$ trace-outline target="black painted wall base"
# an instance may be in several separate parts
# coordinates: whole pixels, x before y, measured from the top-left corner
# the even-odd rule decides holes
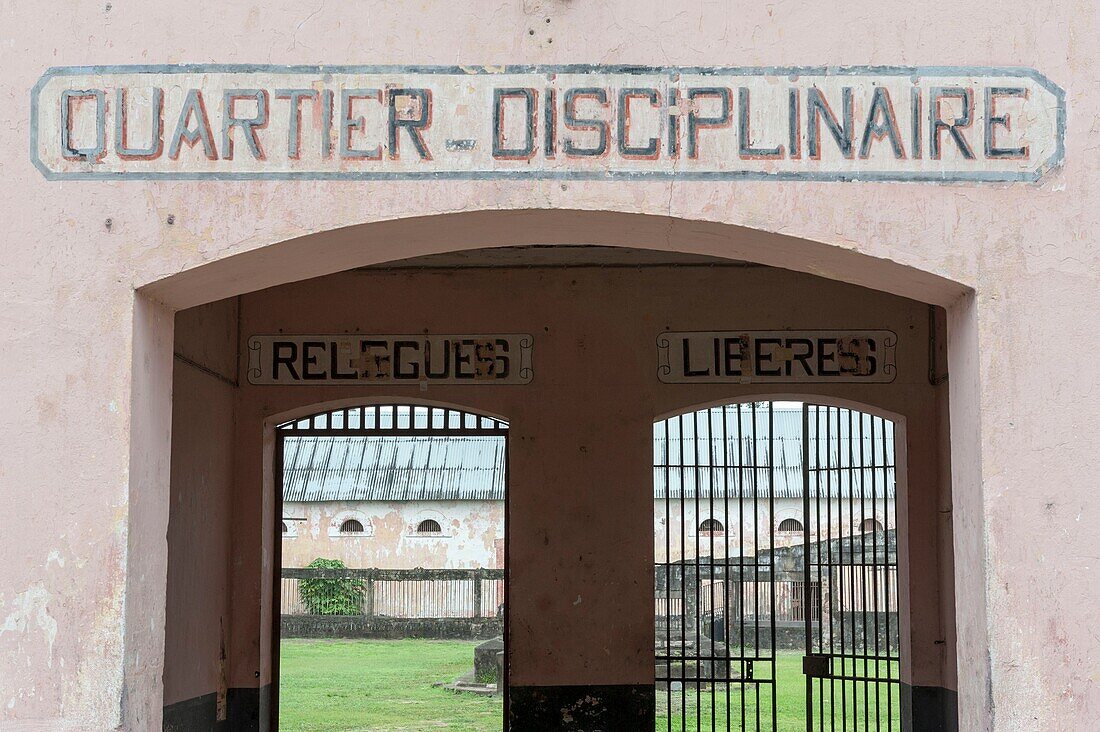
[[[227,698],[227,730],[240,730],[244,732],[259,732],[270,728],[270,718],[269,714],[271,691],[270,684],[259,688],[229,688]]]
[[[227,693],[226,702],[227,720],[217,721],[217,695],[212,693],[163,707],[163,732],[259,732],[270,727],[270,685],[259,688],[230,688]]]
[[[650,685],[591,685],[587,686],[510,686],[510,732],[635,732],[654,729],[654,687]],[[163,710],[163,731],[168,732],[259,732],[268,728],[269,715],[270,686],[259,688],[231,688],[227,696],[227,719],[220,722],[216,719],[217,696],[213,693],[167,706]]]
[[[217,693],[212,693],[163,707],[163,732],[189,732],[193,730],[209,730],[216,729]]]
[[[509,691],[509,732],[635,732],[654,729],[655,723],[655,689],[653,685],[579,685],[575,686],[510,686]],[[217,696],[213,693],[164,707],[163,728],[164,732],[260,732],[270,725],[270,685],[259,688],[230,688],[227,697],[227,719],[220,722],[216,719]],[[957,693],[946,688],[901,684],[902,713],[910,716],[904,728],[913,732],[958,732]]]
[[[654,729],[655,723],[655,690],[653,685],[581,685],[577,686],[509,686],[509,732],[635,732]]]
[[[901,684],[901,702],[903,713],[911,713],[910,723],[904,728],[917,732],[958,732],[957,692],[942,687],[920,686]]]

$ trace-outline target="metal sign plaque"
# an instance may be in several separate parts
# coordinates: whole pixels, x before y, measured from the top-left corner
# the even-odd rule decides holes
[[[31,160],[48,179],[617,179],[881,181],[1035,181],[1063,161],[1066,111],[1065,92],[1037,71],[1028,68],[851,66],[789,67],[661,67],[593,65],[511,66],[298,66],[197,64],[193,65],[61,67],[48,70],[31,91]]]
[[[889,383],[898,375],[895,360],[896,334],[888,330],[837,331],[830,330],[805,331],[735,331],[667,332],[657,336],[658,378],[663,383],[800,383],[814,382]]]
[[[384,385],[407,384],[528,384],[533,378],[532,356],[533,336],[524,334],[442,335],[399,335],[340,334],[336,335],[256,335],[248,339],[249,361],[247,376],[249,383],[256,385]]]

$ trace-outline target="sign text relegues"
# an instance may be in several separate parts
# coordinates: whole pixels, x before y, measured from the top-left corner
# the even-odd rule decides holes
[[[810,67],[764,68],[577,66],[515,67],[304,67],[209,65],[63,67],[46,72],[32,92],[32,160],[48,178],[464,178],[623,178],[992,181],[1036,180],[1063,159],[1065,93],[1035,70],[1016,68],[952,67]]]
[[[665,383],[792,383],[815,382],[890,383],[897,375],[895,359],[896,333],[886,330],[846,331],[809,331],[741,331],[665,332],[657,337],[659,380]]]
[[[249,361],[247,375],[249,383],[259,385],[385,385],[425,383],[446,384],[527,384],[533,379],[532,355],[533,337],[523,334],[443,335],[403,335],[337,334],[333,335],[260,335],[248,339]]]

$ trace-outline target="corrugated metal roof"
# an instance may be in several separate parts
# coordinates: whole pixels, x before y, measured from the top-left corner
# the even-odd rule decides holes
[[[774,482],[775,498],[801,498],[803,494],[803,422],[801,406],[774,406],[770,419],[766,405],[706,409],[657,422],[654,428],[654,496],[675,498],[768,497],[769,474]],[[810,432],[815,454],[811,459],[811,469],[823,465],[827,470],[811,471],[811,496],[832,497],[895,496],[893,429],[891,422],[864,414],[834,409],[820,414],[819,424],[811,424]]]
[[[302,437],[287,437],[284,443],[284,501],[328,501],[503,500],[505,483],[505,440],[502,436]]]

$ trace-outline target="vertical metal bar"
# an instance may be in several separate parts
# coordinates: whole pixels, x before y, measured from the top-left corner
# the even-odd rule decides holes
[[[842,440],[839,408],[831,408],[827,413],[827,426],[828,451],[827,458],[830,470],[828,474],[832,480],[834,465],[834,457],[832,447],[832,414],[836,414],[836,433],[837,445],[835,463],[836,494],[838,498],[838,509],[839,517],[837,550],[839,555],[836,559],[840,593],[839,600],[841,677],[840,681],[841,695],[841,719],[842,729],[846,729],[848,720],[847,707],[848,682],[844,679],[847,675],[847,661],[846,654],[847,644],[845,614],[846,599],[845,590],[847,585],[844,562],[844,544],[845,538],[843,530],[844,516],[844,497],[843,470],[841,464]]]
[[[712,523],[710,534],[710,580],[709,587],[710,613],[708,618],[710,650],[709,672],[710,676],[711,728],[712,732],[716,732],[716,710],[715,685],[719,661],[714,638],[714,622],[716,609],[714,583],[715,579],[715,536],[717,524]],[[707,426],[706,433],[709,518],[714,522],[714,463],[712,429],[713,410],[708,409],[706,413],[707,417]],[[723,529],[727,519],[723,518]]]
[[[817,555],[820,567],[821,560],[822,542],[820,522],[820,505],[824,485],[826,508],[826,541],[824,545],[826,553],[826,562],[831,563],[833,545],[831,541],[831,504],[835,491],[832,486],[830,473],[826,470],[822,470],[822,466],[828,464],[831,444],[829,440],[831,433],[828,427],[828,410],[818,405],[814,405],[814,413],[812,443],[812,453],[815,467],[813,487],[814,496],[818,504],[818,510],[814,513],[820,523],[812,535],[817,544]],[[830,690],[829,697],[830,706],[829,717],[830,730],[835,727],[835,697],[834,664],[832,656],[832,628],[830,628],[830,656],[828,662],[828,669]],[[819,731],[825,729],[825,681],[822,677],[817,682],[819,717]],[[823,631],[819,618],[819,633]],[[824,652],[823,641],[820,650]],[[824,417],[824,430],[821,426]],[[825,439],[821,439],[824,432]]]
[[[273,464],[274,492],[274,506],[275,518],[280,529],[276,534],[279,538],[277,545],[273,549],[272,570],[275,588],[273,593],[272,628],[270,711],[270,730],[277,731],[279,727],[279,702],[281,646],[281,600],[279,586],[281,582],[282,564],[282,545],[281,522],[283,514],[284,467],[285,434],[282,430],[275,429],[275,447]]]
[[[373,618],[375,614],[375,580],[374,571],[371,570],[366,579],[364,615],[368,618]]]
[[[802,436],[803,518],[803,592],[807,592],[810,583],[811,573],[809,558],[810,532],[810,485],[809,454],[810,440],[809,423],[810,405],[803,402],[802,413]],[[813,732],[813,678],[807,674],[805,679],[806,687],[805,692],[806,726],[807,732]],[[804,611],[805,651],[806,656],[813,651],[813,637],[810,613]],[[807,606],[805,595],[802,603]]]
[[[829,617],[830,669],[832,673],[833,663],[832,657],[835,653],[835,629],[837,617],[840,611],[840,592],[839,576],[834,564],[834,544],[832,534],[834,501],[839,514],[840,504],[836,500],[839,486],[834,486],[832,471],[824,471],[824,477],[826,496],[826,518],[827,524],[825,542],[828,567],[827,572],[830,593],[829,606],[830,612]],[[816,483],[819,497],[822,483],[821,434],[821,421],[822,411],[821,407],[816,407],[815,427]],[[830,731],[835,732],[836,726],[836,680],[831,672],[829,681],[830,689]],[[828,412],[825,412],[825,432],[827,441],[831,433],[828,427]],[[831,443],[825,442],[825,450],[831,450]],[[821,542],[820,529],[818,529],[818,541]],[[823,695],[824,682],[819,686]],[[843,681],[840,687],[843,693]]]
[[[760,548],[759,535],[759,482],[758,477],[759,465],[759,457],[757,403],[753,402],[751,406],[752,441],[752,461],[751,470],[752,494],[753,560],[754,624],[754,647],[758,655],[760,646],[760,600],[759,596],[760,578],[759,552]]]
[[[859,727],[858,684],[854,679],[857,675],[856,667],[858,663],[857,655],[858,651],[856,609],[857,580],[854,545],[856,528],[855,515],[855,476],[854,472],[855,458],[853,415],[852,411],[846,409],[848,431],[847,435],[848,455],[847,467],[849,494],[848,500],[849,524],[848,551],[849,561],[849,585],[850,603],[852,607],[851,628],[851,670],[850,674],[853,679],[849,682],[852,692],[852,728],[857,731]]]
[[[823,633],[823,625],[821,621],[820,602],[820,591],[822,574],[821,510],[821,488],[820,473],[815,472],[812,487],[813,492],[814,518],[816,523],[813,533],[806,534],[815,538],[814,542],[816,558],[818,589],[818,636],[816,651],[820,653],[824,652]],[[824,679],[817,679],[818,729],[823,731],[825,714],[824,703]],[[808,545],[805,551],[808,560],[810,552]],[[809,524],[809,512],[805,513],[807,525]],[[805,590],[812,595],[812,586]],[[819,409],[814,407],[815,416]],[[815,442],[814,451],[818,449]],[[828,503],[826,503],[826,511],[828,511]]]
[[[672,732],[672,626],[671,535],[672,531],[671,508],[672,487],[671,482],[671,437],[669,427],[669,419],[662,422],[665,436],[664,447],[665,497],[664,495],[666,539],[665,568],[665,583],[666,605],[665,622],[666,656],[664,665],[665,681],[667,732]]]
[[[702,601],[701,584],[700,541],[699,528],[694,530],[695,542],[693,581],[694,612],[696,665],[694,674],[695,680],[696,725],[702,716],[701,679],[702,672],[701,623],[700,614]],[[694,512],[693,522],[698,528],[700,515],[699,494],[701,481],[700,466],[699,411],[692,412],[692,428],[694,463],[694,480],[693,484]]]
[[[774,417],[774,402],[768,401],[768,443],[769,447],[767,488],[768,492],[769,534],[769,565],[770,615],[771,701],[771,732],[775,732],[777,725],[777,676],[776,672],[777,644],[776,624],[777,620],[776,603],[775,535],[777,528],[775,517],[775,440]]]
[[[863,530],[863,524],[866,520],[866,503],[865,499],[866,489],[866,463],[864,434],[865,414],[857,413],[858,422],[859,456],[859,493],[861,522],[860,543],[861,560],[860,569],[861,618],[863,635],[862,636],[863,674],[864,730],[867,732],[869,723],[869,692],[868,671],[869,667],[868,658],[869,644],[867,639],[868,627],[868,618],[867,614],[868,598],[866,575],[867,571],[866,542],[866,534]]]
[[[739,664],[739,672],[741,679],[739,686],[740,697],[741,731],[746,729],[746,712],[745,703],[746,689],[744,678],[746,673],[745,654],[745,558],[744,543],[746,531],[744,518],[745,488],[745,455],[744,451],[743,404],[738,403],[736,407],[737,415],[737,426],[736,424],[738,478],[737,482],[738,500],[738,542],[739,546],[738,565],[739,641],[741,660]]]
[[[810,564],[811,545],[816,553],[817,574],[820,585],[821,561],[821,515],[820,476],[814,468],[817,461],[817,442],[814,437],[817,431],[818,407],[810,403],[803,403],[800,454],[802,477],[803,510],[802,539],[804,561],[804,575],[801,582],[807,635],[810,639],[805,652],[824,653],[821,623],[825,616],[813,602],[812,587],[807,586],[813,578],[813,568]],[[825,720],[823,701],[823,679],[808,680],[810,697],[807,701],[808,712],[807,729],[812,729],[813,699],[817,700],[816,728],[822,730]],[[818,624],[818,638],[813,640],[813,624],[815,617]]]
[[[887,669],[888,677],[893,679],[894,669],[892,647],[892,636],[890,624],[890,583],[889,534],[892,517],[895,531],[895,553],[896,551],[896,532],[897,468],[893,453],[889,448],[893,446],[893,441],[896,437],[896,431],[891,423],[883,422],[883,453],[884,465],[893,466],[894,479],[891,486],[889,479],[889,472],[884,472],[884,483],[885,487],[883,500],[884,506],[883,522],[884,530],[883,534],[885,546],[884,551],[884,561],[887,566],[884,575],[885,636],[886,640]],[[893,721],[893,690],[896,686],[890,683],[887,687],[887,716],[890,728],[895,728]],[[893,507],[889,502],[891,487],[894,492]],[[891,426],[890,432],[891,440],[887,440],[887,424]],[[898,665],[900,675],[900,661]]]
[[[502,591],[504,600],[503,623],[503,658],[499,674],[499,682],[503,700],[503,719],[502,726],[505,730],[508,724],[510,708],[510,690],[509,686],[510,668],[510,623],[509,619],[511,605],[509,592],[510,580],[510,557],[509,530],[511,506],[510,487],[510,429],[502,438],[504,442],[504,531],[503,584]]]
[[[881,677],[879,631],[879,615],[880,611],[878,587],[878,573],[879,563],[877,519],[873,519],[876,514],[878,488],[875,431],[875,424],[879,418],[872,416],[870,420],[871,486],[872,540],[872,562],[871,575],[873,583],[871,590],[872,602],[874,614],[874,659],[875,677],[874,687],[875,693],[875,730],[881,730],[881,683],[877,680]]]
[[[760,569],[759,554],[760,550],[759,531],[759,438],[758,434],[759,424],[757,413],[757,402],[753,401],[750,408],[752,431],[751,441],[752,449],[751,474],[752,491],[753,563],[753,594],[754,616],[753,628],[754,632],[754,656],[760,656]],[[760,731],[759,684],[754,682],[753,687],[755,702],[754,707],[755,717],[755,729]]]
[[[731,671],[732,663],[729,658],[731,645],[730,626],[730,604],[729,600],[730,576],[730,537],[731,525],[729,509],[730,477],[729,466],[728,405],[723,405],[721,409],[722,423],[722,461],[724,516],[727,528],[725,537],[723,557],[724,577],[723,585],[724,599],[724,635],[727,652],[727,659],[724,665],[726,681],[726,696],[725,715],[727,732],[731,732]],[[740,533],[740,525],[737,532]]]
[[[684,415],[678,415],[677,422],[679,439],[680,491],[680,537],[681,547],[679,565],[680,582],[681,588],[680,595],[681,636],[680,653],[681,657],[680,670],[681,704],[681,729],[686,731],[687,710],[687,684],[686,679],[687,663],[686,654],[687,632],[687,587],[686,534],[687,528],[685,486],[686,465],[684,459],[684,434],[683,427]]]
[[[668,651],[667,668],[667,707],[669,722],[668,732],[672,730],[673,701],[672,697],[673,691],[672,683],[673,665],[673,634],[674,630],[673,617],[673,584],[675,579],[672,563],[673,532],[672,509],[672,498],[673,494],[671,470],[673,449],[672,444],[672,423],[670,419],[664,421],[666,440],[665,456],[666,466],[666,485],[665,507],[667,520],[666,525],[667,529],[666,544],[667,553],[666,560],[666,589],[669,594],[667,604],[668,612],[666,617],[667,631],[666,647]]]

